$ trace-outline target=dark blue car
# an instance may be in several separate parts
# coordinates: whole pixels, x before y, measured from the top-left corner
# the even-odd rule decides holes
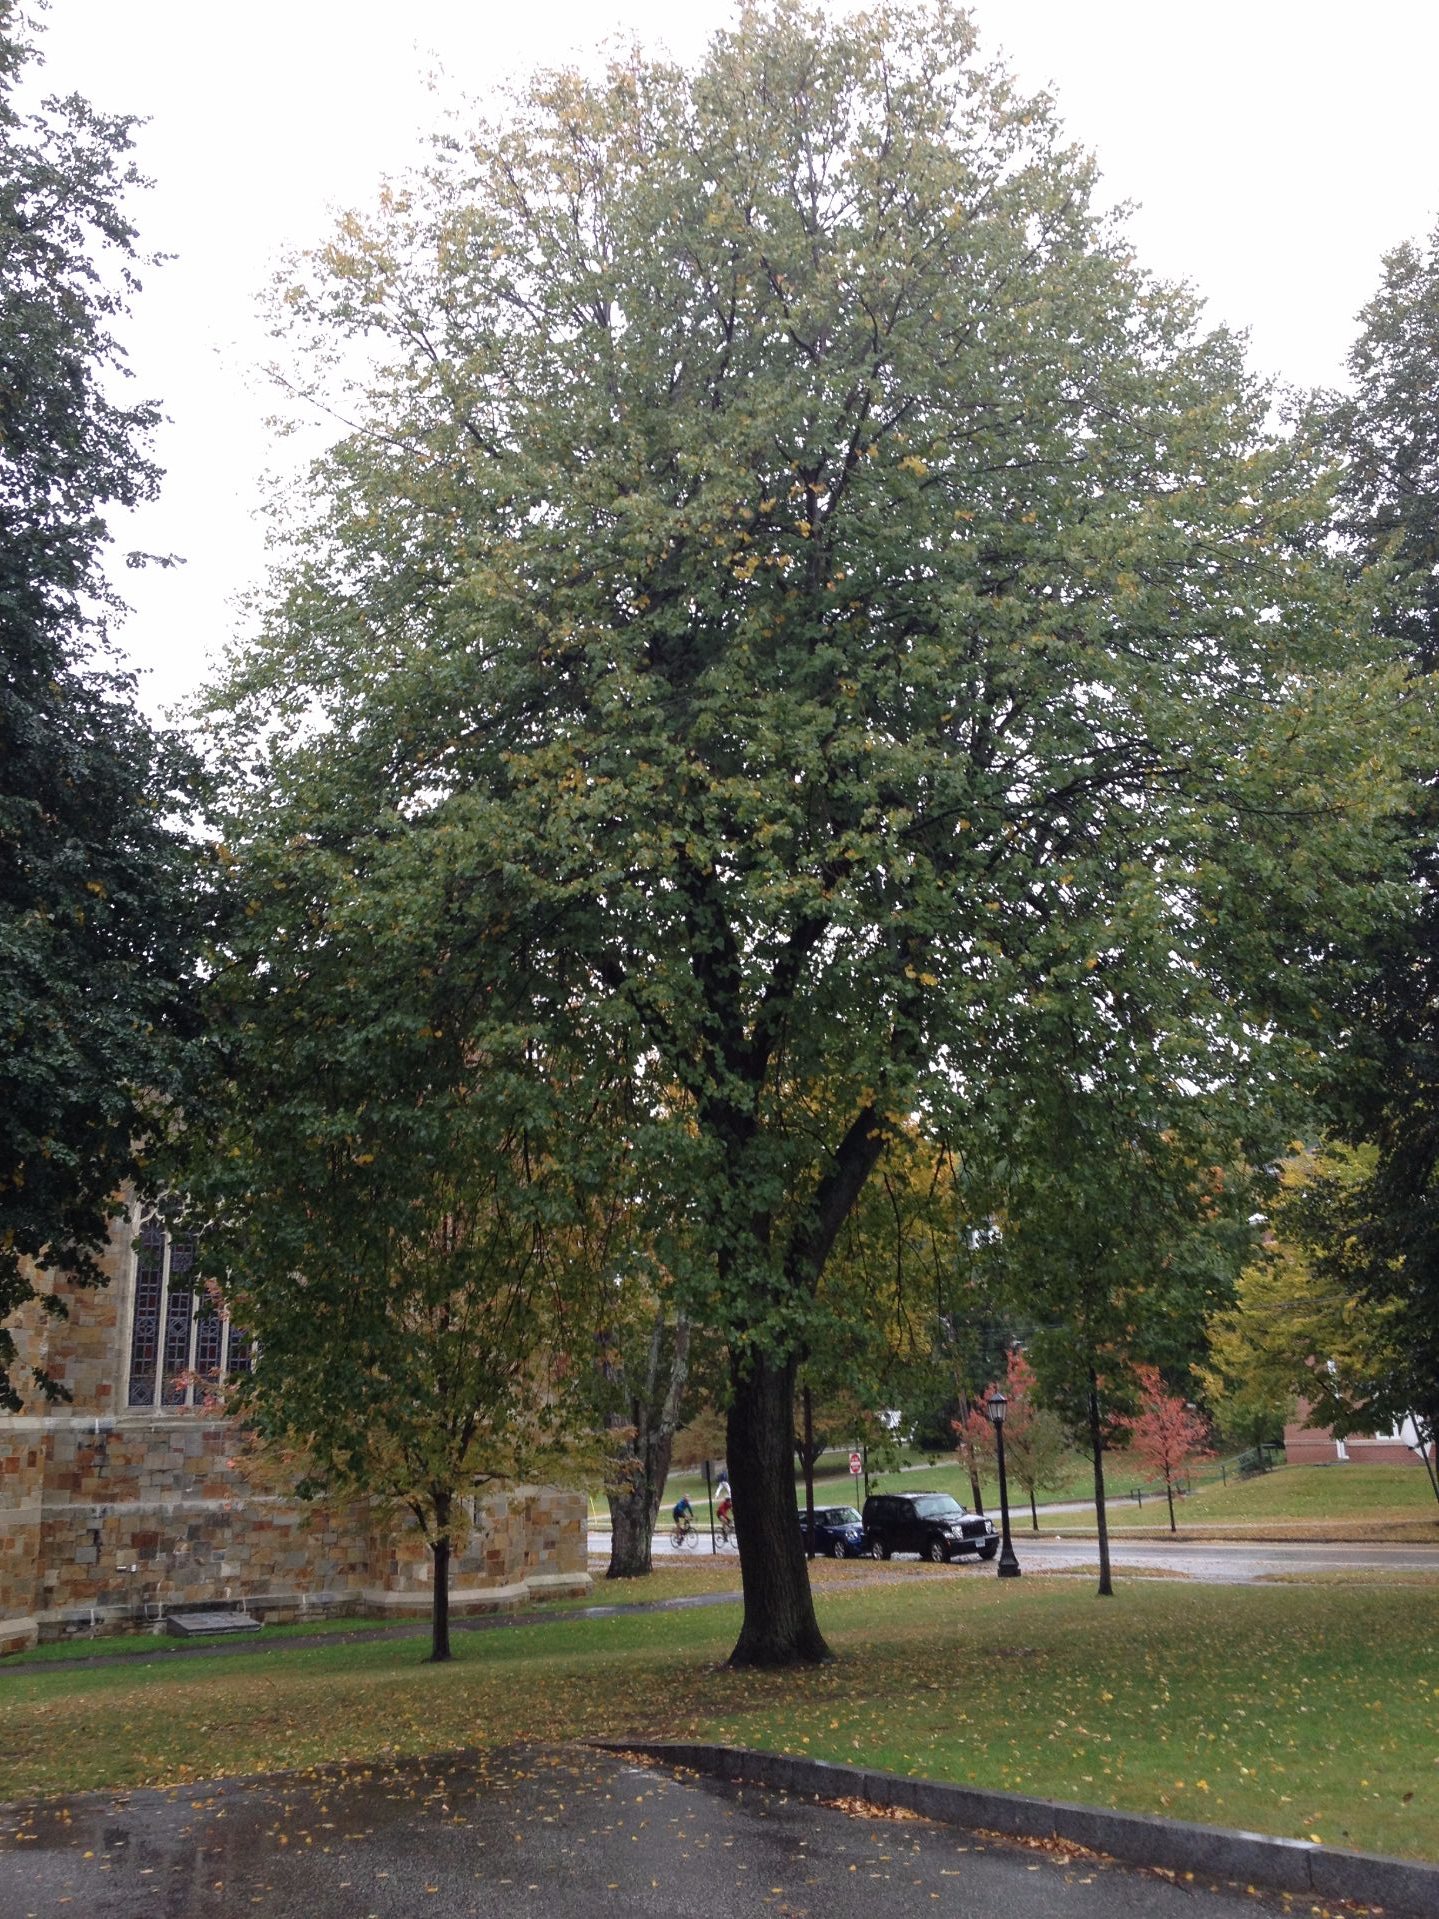
[[[850,1506],[815,1507],[814,1549],[817,1553],[835,1558],[860,1557],[863,1549],[863,1528],[859,1512]],[[807,1552],[809,1548],[808,1513],[802,1510],[799,1515],[802,1536]]]

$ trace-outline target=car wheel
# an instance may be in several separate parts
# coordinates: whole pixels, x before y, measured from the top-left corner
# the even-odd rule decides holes
[[[979,1555],[983,1560],[990,1561],[996,1557],[1000,1545],[996,1541],[988,1544],[979,1549]]]
[[[878,1542],[872,1542],[865,1549],[865,1554],[873,1560],[879,1560],[886,1556]]]
[[[843,1559],[846,1555],[845,1543],[841,1540],[833,1543],[829,1549],[829,1556],[835,1559]]]
[[[926,1550],[926,1556],[933,1563],[944,1563],[947,1559],[946,1549],[941,1541],[937,1540],[930,1541]]]

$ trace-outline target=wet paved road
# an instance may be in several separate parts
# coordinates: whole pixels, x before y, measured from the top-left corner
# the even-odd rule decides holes
[[[1166,1540],[1131,1541],[1111,1538],[1111,1556],[1116,1576],[1128,1565],[1164,1570],[1207,1582],[1242,1583],[1277,1575],[1293,1576],[1339,1570],[1372,1572],[1378,1581],[1391,1570],[1421,1569],[1439,1573],[1439,1546],[1376,1543],[1372,1544]],[[1093,1536],[1073,1539],[1015,1539],[1022,1565],[1031,1563],[1038,1569],[1097,1565],[1097,1542]]]
[[[1116,1576],[1128,1565],[1171,1572],[1178,1576],[1218,1583],[1244,1583],[1269,1576],[1345,1570],[1369,1570],[1381,1578],[1386,1570],[1421,1569],[1439,1573],[1439,1545],[1278,1542],[1131,1540],[1119,1535],[1111,1538],[1111,1556]],[[1072,1538],[1015,1534],[1014,1542],[1021,1565],[1042,1571],[1097,1565],[1097,1540],[1092,1536]],[[677,1554],[667,1531],[655,1533],[655,1557],[694,1559],[710,1556],[710,1539],[702,1537],[698,1546]],[[609,1555],[609,1535],[591,1532],[588,1542],[592,1569],[602,1569]],[[994,1576],[994,1568],[965,1559],[957,1569],[978,1576]],[[738,1577],[738,1554],[732,1546],[719,1548],[719,1556],[734,1560]]]
[[[80,1796],[34,1808],[0,1807],[0,1919],[385,1919],[483,1919],[519,1911],[556,1919],[614,1914],[675,1918],[908,1919],[937,1913],[985,1919],[1238,1919],[1282,1908],[1238,1889],[1211,1889],[1078,1856],[1072,1850],[1034,1851],[919,1821],[866,1818],[761,1792],[673,1777],[579,1748],[532,1749],[231,1782],[179,1791]]]

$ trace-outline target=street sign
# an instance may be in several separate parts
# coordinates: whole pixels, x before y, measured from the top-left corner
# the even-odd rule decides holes
[[[863,1467],[862,1456],[859,1451],[852,1451],[849,1456],[849,1470],[852,1476],[860,1476]]]

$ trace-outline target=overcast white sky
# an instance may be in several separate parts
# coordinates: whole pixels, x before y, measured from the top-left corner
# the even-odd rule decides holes
[[[255,506],[270,451],[263,420],[272,403],[256,370],[267,351],[256,300],[280,251],[324,236],[331,208],[368,203],[380,174],[402,168],[439,112],[424,75],[441,67],[453,90],[476,94],[514,70],[555,61],[623,29],[690,57],[731,10],[722,0],[544,0],[249,0],[244,7],[194,0],[54,0],[43,44],[46,90],[82,92],[103,108],[148,115],[140,159],[157,183],[138,208],[146,244],[179,256],[148,282],[128,338],[140,390],[162,399],[170,419],[157,449],[169,475],[162,502],[119,533],[123,543],[185,555],[184,568],[123,577],[134,611],[122,638],[143,673],[145,703],[157,711],[191,691],[236,624],[231,601],[264,564]],[[974,9],[987,51],[1005,50],[1025,85],[1053,87],[1073,136],[1098,153],[1110,197],[1140,202],[1132,227],[1140,257],[1160,273],[1193,281],[1216,319],[1250,330],[1255,365],[1299,384],[1334,383],[1387,248],[1430,232],[1439,213],[1439,147],[1432,93],[1439,66],[1439,6],[1432,0],[1395,0],[1367,9],[1315,0],[979,0]]]

